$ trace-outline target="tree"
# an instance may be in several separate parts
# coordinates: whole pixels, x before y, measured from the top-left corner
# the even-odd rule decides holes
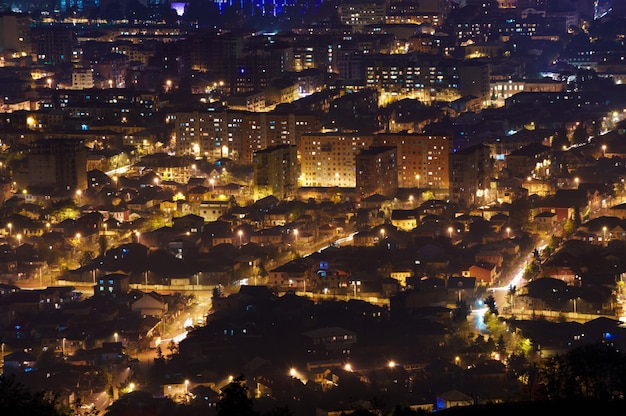
[[[485,305],[489,308],[489,313],[497,316],[499,314],[495,298],[491,294],[486,298],[484,300]]]
[[[221,391],[217,405],[217,416],[255,416],[259,414],[253,408],[253,403],[252,399],[248,397],[248,387],[246,386],[244,376],[241,375],[237,377]]]
[[[8,376],[4,374],[0,376],[0,414],[6,415],[17,416],[37,415],[38,416],[54,416],[69,415],[70,411],[63,413],[57,409],[57,399],[48,395],[43,392],[33,393],[20,383],[16,381],[14,376]]]
[[[88,250],[83,252],[79,261],[80,266],[85,266],[89,264],[95,257],[94,253]]]
[[[512,310],[514,307],[514,302],[515,296],[517,292],[517,289],[515,285],[510,285],[508,291],[509,299],[509,303]]]
[[[525,280],[530,281],[536,277],[539,273],[540,272],[540,268],[537,262],[536,261],[532,261],[528,263],[527,263],[524,269],[523,276]]]
[[[452,318],[454,322],[463,322],[467,320],[467,317],[470,313],[470,308],[468,304],[463,300],[457,301],[455,309],[452,312]]]
[[[577,227],[576,223],[571,219],[567,219],[563,227],[563,231],[566,237],[571,237],[574,233],[575,232]]]

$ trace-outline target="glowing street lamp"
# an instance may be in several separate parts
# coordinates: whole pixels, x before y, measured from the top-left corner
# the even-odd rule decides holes
[[[420,186],[420,175],[418,174],[416,174],[417,187],[419,190]]]
[[[606,145],[602,145],[603,156],[605,159],[606,155],[606,151],[607,147]]]
[[[118,338],[119,336],[117,332],[115,332],[114,335],[114,339],[116,343],[118,342]]]
[[[211,186],[211,191],[213,194],[214,190],[214,184],[215,182],[213,178],[212,177],[209,181]]]
[[[381,239],[384,239],[385,237],[385,231],[382,227],[380,231],[381,237]]]
[[[453,227],[448,227],[449,238],[452,239]]]
[[[506,229],[507,234],[507,238],[511,239],[510,238],[510,235],[511,229],[512,228],[508,227]]]
[[[11,236],[12,228],[12,223],[8,223],[7,226],[9,230],[9,237]]]
[[[606,236],[607,228],[605,225],[602,229],[603,233],[603,241],[606,241]]]
[[[18,246],[22,244],[21,243],[22,235],[21,234],[17,234]]]
[[[77,200],[79,205],[81,204],[81,200],[82,192],[80,189],[76,191]]]
[[[243,232],[244,231],[240,230],[238,232],[240,247],[242,246],[242,238]]]

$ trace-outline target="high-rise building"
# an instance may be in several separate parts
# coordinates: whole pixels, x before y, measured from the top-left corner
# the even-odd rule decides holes
[[[449,164],[450,142],[449,137],[403,132],[398,133],[383,133],[375,135],[374,144],[380,146],[397,146],[398,174],[398,183],[400,188],[422,188],[443,189],[447,190],[449,186]]]
[[[294,55],[292,46],[285,42],[276,43],[266,42],[263,44],[251,44],[246,47],[237,63],[237,74],[235,92],[240,93],[263,90],[270,85],[273,80],[283,77],[286,73],[294,69]]]
[[[87,188],[87,152],[82,140],[74,139],[42,139],[34,142],[29,149],[28,162],[28,187],[33,188],[44,188],[66,190],[83,190]]]
[[[355,132],[333,132],[331,133],[308,133],[301,136],[298,145],[298,152],[301,168],[301,186],[308,187],[333,187],[354,188],[356,184],[356,155],[373,144],[374,136]]]
[[[67,63],[72,61],[73,46],[76,44],[75,40],[75,36],[72,28],[61,26],[39,26],[31,29],[33,48],[39,62],[57,65],[63,63]]]
[[[496,195],[491,195],[490,184],[493,171],[493,161],[490,155],[490,147],[482,144],[462,149],[450,154],[450,199],[455,202],[459,203],[462,207],[471,207],[484,204],[494,200]]]
[[[356,197],[361,199],[376,194],[384,195],[391,198],[394,197],[398,189],[398,177],[397,148],[394,146],[373,146],[358,153],[356,157]]]
[[[295,113],[267,112],[260,113],[244,111],[235,111],[223,109],[216,111],[196,111],[178,112],[168,115],[168,121],[174,123],[174,131],[176,139],[176,152],[180,155],[192,155],[196,157],[205,157],[212,161],[222,158],[230,158],[241,163],[252,163],[254,152],[270,147],[285,144],[297,145],[298,139],[302,134],[319,130],[320,123],[319,116],[308,113],[297,114]]]
[[[13,51],[22,56],[30,55],[32,51],[30,32],[30,25],[31,19],[28,13],[18,13],[7,10],[0,12],[0,51]]]
[[[280,199],[290,198],[294,196],[297,188],[299,173],[299,168],[297,158],[297,148],[293,145],[279,145],[255,152],[253,164],[254,170],[254,198],[257,200],[272,195]]]
[[[379,24],[384,23],[386,14],[387,2],[378,0],[351,0],[347,1],[341,2],[339,9],[339,16],[342,24],[353,26],[359,28],[372,24]]]

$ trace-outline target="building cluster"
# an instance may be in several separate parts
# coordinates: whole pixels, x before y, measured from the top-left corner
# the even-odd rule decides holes
[[[126,363],[134,355],[155,348],[166,329],[190,303],[186,297],[159,295],[163,292],[213,293],[208,322],[171,347],[170,356],[158,360],[160,394],[182,400],[203,397],[212,409],[230,371],[244,371],[256,399],[300,397],[357,383],[426,408],[511,399],[519,384],[496,355],[519,350],[476,343],[462,351],[442,351],[453,343],[457,314],[482,308],[486,297],[499,296],[502,315],[522,321],[510,332],[534,338],[536,356],[564,352],[588,338],[612,344],[622,315],[626,233],[626,86],[625,11],[622,3],[556,0],[424,1],[241,2],[241,11],[223,1],[185,3],[182,10],[161,2],[138,3],[62,2],[52,11],[3,10],[0,16],[0,277],[0,328],[4,367],[23,375],[43,366],[33,351],[53,353],[91,376],[100,365]],[[540,329],[536,317],[544,321],[578,320],[580,327]],[[514,281],[505,296],[490,290]],[[429,384],[434,375],[445,375],[446,384]],[[62,386],[86,385],[68,376]],[[338,405],[319,401],[319,413]],[[399,361],[380,366],[382,356]],[[288,360],[301,366],[288,373]],[[93,291],[93,297],[81,298],[80,291]]]

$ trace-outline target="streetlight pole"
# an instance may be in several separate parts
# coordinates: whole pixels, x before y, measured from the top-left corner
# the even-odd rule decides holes
[[[242,246],[242,238],[243,232],[244,231],[240,230],[238,232],[240,247]]]

